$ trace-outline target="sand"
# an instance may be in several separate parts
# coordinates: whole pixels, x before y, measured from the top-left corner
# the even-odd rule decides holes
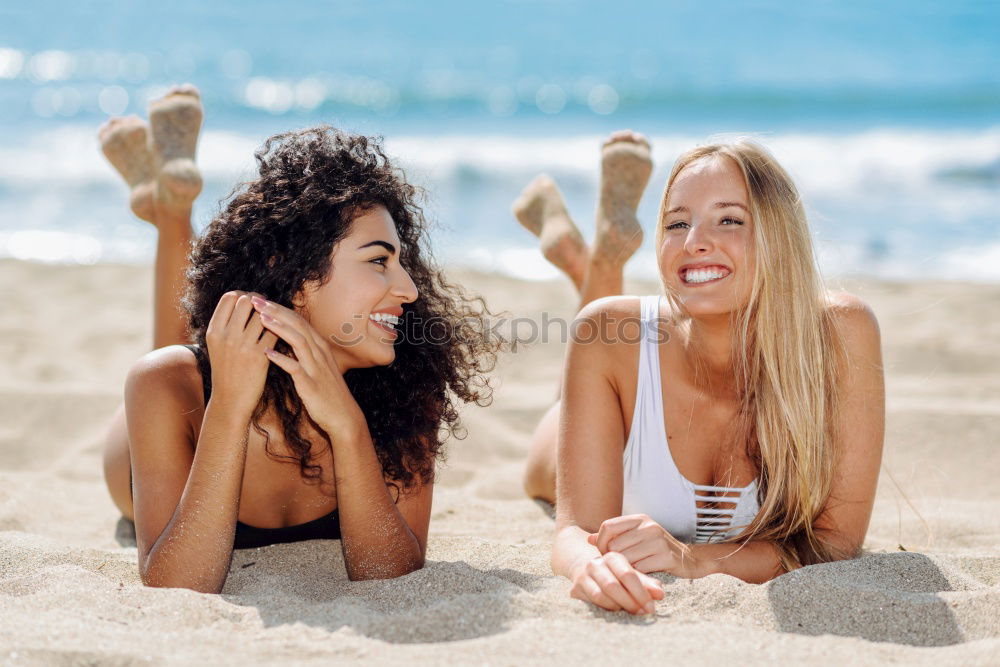
[[[568,598],[568,582],[551,574],[548,562],[553,522],[545,507],[523,498],[519,479],[529,433],[553,396],[564,348],[558,340],[522,346],[502,360],[494,405],[464,410],[468,438],[452,441],[436,489],[426,568],[397,580],[348,582],[338,542],[309,542],[237,552],[222,595],[143,587],[138,579],[134,541],[107,496],[101,476],[100,449],[104,425],[119,403],[124,372],[150,341],[150,272],[147,268],[105,265],[77,268],[2,260],[0,329],[0,664],[219,664],[372,662],[378,664],[666,663],[705,664],[726,660],[765,665],[780,659],[821,663],[1000,664],[1000,317],[1000,285],[857,281],[844,284],[872,304],[882,324],[887,374],[888,406],[885,463],[864,555],[856,560],[805,568],[763,585],[750,585],[722,574],[691,581],[662,576],[666,595],[653,619],[608,613]],[[524,317],[571,316],[575,298],[568,283],[524,283],[509,278],[465,272],[455,275],[496,308]],[[634,284],[631,293],[652,293],[654,285]]]

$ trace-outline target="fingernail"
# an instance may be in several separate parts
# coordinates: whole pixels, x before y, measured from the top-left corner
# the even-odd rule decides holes
[[[251,298],[251,301],[254,306],[263,307],[267,305],[266,301],[259,297],[255,296]]]
[[[646,613],[649,614],[653,614],[655,611],[655,607],[654,603],[650,602],[645,607]]]

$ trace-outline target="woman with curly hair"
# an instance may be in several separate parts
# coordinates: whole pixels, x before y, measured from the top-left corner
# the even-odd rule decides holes
[[[179,87],[151,106],[149,127],[137,118],[112,120],[100,131],[103,151],[131,186],[133,211],[157,225],[159,235],[156,268],[154,350],[139,360],[127,375],[124,404],[111,425],[105,451],[105,474],[111,496],[126,518],[135,520],[140,576],[146,585],[219,592],[225,583],[233,550],[317,538],[340,539],[350,579],[397,577],[423,567],[436,463],[444,439],[459,424],[455,401],[485,403],[490,393],[484,374],[492,369],[498,345],[489,338],[473,305],[435,269],[425,250],[425,224],[412,188],[389,162],[377,141],[323,127],[274,136],[255,154],[260,177],[241,185],[195,244],[186,273],[186,326],[175,301],[184,280],[191,237],[190,211],[202,183],[193,162],[202,113],[196,90]],[[421,334],[431,322],[436,329],[433,342]]]
[[[639,134],[613,134],[604,148],[604,174],[594,247],[583,245],[551,180],[536,180],[514,206],[520,222],[540,232],[544,252],[580,286],[582,304],[566,359],[561,401],[551,408],[535,430],[525,481],[529,495],[556,502],[557,517],[552,566],[571,581],[571,595],[607,609],[650,614],[665,592],[647,573],[662,572],[686,579],[721,573],[760,583],[799,566],[853,557],[862,547],[873,505],[884,436],[884,388],[878,324],[870,308],[854,295],[825,291],[817,269],[803,205],[791,178],[764,148],[747,140],[697,147],[679,156],[670,173],[660,204],[655,246],[663,293],[640,297],[622,296],[622,269],[642,238],[634,212],[651,171],[649,145]]]

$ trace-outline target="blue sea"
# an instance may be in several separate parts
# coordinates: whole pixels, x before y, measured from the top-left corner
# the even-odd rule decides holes
[[[532,238],[509,214],[510,203],[529,180],[543,170],[556,178],[584,235],[592,232],[600,141],[608,132],[627,126],[650,136],[657,168],[639,211],[648,239],[628,269],[634,276],[656,275],[651,241],[657,204],[670,164],[681,151],[720,136],[751,135],[765,143],[796,178],[810,213],[821,263],[826,274],[1000,281],[1000,3],[980,1],[706,2],[560,0],[299,2],[173,0],[169,2],[41,0],[0,6],[0,256],[75,263],[151,261],[154,230],[128,213],[125,188],[99,153],[95,130],[110,114],[144,114],[147,102],[172,83],[190,81],[201,89],[207,112],[198,157],[207,185],[195,208],[195,226],[205,226],[235,183],[253,172],[253,151],[272,133],[324,122],[384,138],[388,150],[427,191],[426,211],[438,224],[434,241],[440,260],[534,279],[553,276]]]

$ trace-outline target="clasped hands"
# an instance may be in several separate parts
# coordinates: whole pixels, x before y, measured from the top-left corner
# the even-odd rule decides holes
[[[705,569],[689,545],[682,543],[644,513],[613,518],[604,521],[598,531],[587,536],[588,543],[597,548],[601,555],[579,565],[572,577],[571,596],[612,611],[624,610],[634,614],[654,613],[655,601],[664,598],[664,592],[658,581],[646,575],[651,572],[662,572],[692,579],[706,574]]]

